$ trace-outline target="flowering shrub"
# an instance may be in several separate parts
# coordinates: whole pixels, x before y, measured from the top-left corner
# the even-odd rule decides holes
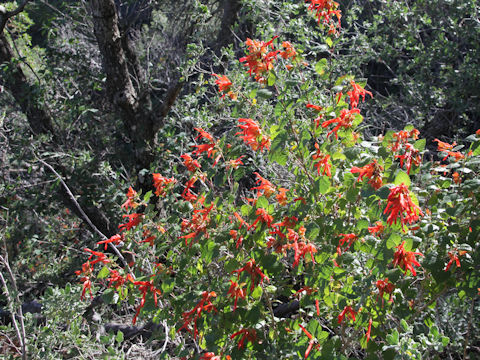
[[[164,340],[176,339],[175,356],[197,358],[256,358],[258,354],[271,354],[271,358],[356,356],[363,351],[387,357],[409,351],[413,358],[418,355],[398,339],[398,328],[390,319],[403,320],[405,333],[418,317],[432,318],[431,306],[446,291],[458,291],[465,298],[473,299],[478,293],[478,235],[480,231],[477,205],[479,198],[477,177],[480,149],[479,135],[470,137],[470,153],[438,141],[445,166],[424,161],[425,142],[412,127],[364,141],[357,127],[363,122],[359,101],[374,95],[348,76],[341,76],[333,87],[328,87],[326,62],[321,60],[314,66],[307,65],[290,42],[282,42],[282,50],[275,50],[278,35],[267,42],[249,39],[245,42],[247,55],[239,60],[248,69],[242,80],[233,82],[225,75],[214,74],[221,106],[237,118],[223,134],[197,127],[192,152],[176,155],[181,160],[168,176],[152,173],[153,190],[143,195],[129,188],[123,211],[141,211],[122,215],[129,221],[119,226],[119,234],[97,245],[117,246],[132,258],[128,264],[120,264],[102,253],[86,249],[90,256],[78,274],[83,285],[82,299],[94,284],[107,288],[105,297],[111,302],[127,300],[137,307],[131,321],[148,318],[165,321],[172,330]],[[339,25],[331,21],[334,15],[340,20],[338,4],[332,1],[310,1],[308,7],[329,32],[337,34]],[[450,340],[431,329],[420,329],[437,340],[439,354]],[[285,304],[298,307],[287,313],[278,310]],[[333,47],[332,39],[324,40]]]

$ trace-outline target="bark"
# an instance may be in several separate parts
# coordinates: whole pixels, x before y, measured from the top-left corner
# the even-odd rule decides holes
[[[34,134],[47,133],[54,133],[51,119],[47,112],[39,104],[39,100],[37,95],[39,91],[35,86],[30,84],[19,63],[14,60],[16,57],[2,29],[0,36],[0,63],[7,66],[7,72],[4,77],[4,84],[19,105],[22,111],[26,116],[29,124]]]
[[[221,25],[219,30],[214,48],[215,52],[219,55],[221,48],[233,42],[234,38],[232,31],[232,26],[237,22],[238,18],[238,13],[241,8],[240,0],[223,0],[223,13]]]
[[[94,26],[94,31],[103,60],[104,70],[107,77],[107,90],[110,100],[118,109],[135,150],[135,162],[138,170],[149,167],[154,159],[152,151],[156,134],[163,125],[164,118],[174,103],[181,88],[181,82],[173,81],[170,85],[165,96],[164,100],[159,109],[152,107],[151,93],[147,89],[141,93],[135,87],[132,82],[132,77],[140,80],[142,76],[137,57],[134,51],[133,46],[127,35],[121,33],[118,15],[114,0],[91,0],[90,4]]]

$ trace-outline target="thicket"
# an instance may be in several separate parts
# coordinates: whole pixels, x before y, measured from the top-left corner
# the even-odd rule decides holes
[[[33,358],[298,358],[476,358],[479,346],[479,221],[478,217],[480,134],[465,136],[478,130],[478,8],[477,2],[336,2],[330,1],[282,2],[180,2],[164,2],[160,5],[143,2],[115,2],[126,66],[136,98],[131,104],[116,97],[125,83],[115,81],[115,60],[103,51],[102,42],[109,43],[86,3],[73,4],[58,2],[34,4],[8,19],[3,35],[16,57],[2,61],[3,86],[1,215],[2,227],[2,348],[7,359],[27,354]],[[28,103],[18,99],[19,71],[28,79]],[[17,8],[18,4],[8,3],[7,12]],[[44,121],[38,131],[32,124]]]

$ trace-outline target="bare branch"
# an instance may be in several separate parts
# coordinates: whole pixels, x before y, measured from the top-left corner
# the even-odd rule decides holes
[[[109,238],[99,230],[93,223],[83,210],[80,205],[75,198],[75,197],[69,188],[60,175],[52,166],[41,159],[37,158],[39,162],[43,164],[46,167],[55,175],[62,185],[70,198],[70,199],[75,205],[82,216],[83,220],[89,225],[92,230],[104,240]],[[118,257],[122,262],[125,268],[131,273],[129,266],[125,259],[118,249],[113,243],[109,243],[109,245],[113,250]]]

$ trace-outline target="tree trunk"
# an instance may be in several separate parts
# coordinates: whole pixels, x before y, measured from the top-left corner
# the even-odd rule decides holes
[[[14,61],[15,57],[13,50],[5,36],[3,30],[0,34],[0,64],[6,64],[8,73],[4,75],[5,86],[13,96],[16,101],[20,106],[34,134],[47,133],[54,133],[51,118],[43,108],[39,106],[40,102],[36,94],[40,91],[29,83],[19,63]]]

